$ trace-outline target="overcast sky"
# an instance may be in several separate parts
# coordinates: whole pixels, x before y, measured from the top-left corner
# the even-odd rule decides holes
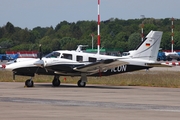
[[[97,0],[0,0],[0,26],[4,26],[7,22],[11,22],[14,26],[18,26],[18,27],[31,29],[38,26],[45,27],[55,26],[62,21],[65,20],[69,22],[75,22],[85,20],[97,20]],[[143,15],[147,18],[170,18],[172,17],[180,19],[180,0],[100,0],[100,12],[101,20],[106,20],[110,18],[128,19],[132,19],[141,18],[141,15]]]

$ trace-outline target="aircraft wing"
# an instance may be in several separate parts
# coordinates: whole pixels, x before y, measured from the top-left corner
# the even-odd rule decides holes
[[[128,64],[128,62],[120,61],[116,59],[106,59],[108,60],[103,60],[93,63],[83,66],[72,68],[76,71],[83,72],[91,72],[95,73],[97,72],[101,72],[105,70],[115,68],[115,67],[123,65]]]

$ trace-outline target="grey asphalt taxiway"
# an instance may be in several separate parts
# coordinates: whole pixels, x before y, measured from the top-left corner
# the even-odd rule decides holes
[[[0,120],[33,120],[31,119],[40,120],[121,120],[179,120],[180,116],[180,88],[168,88],[146,87],[124,86],[116,86],[94,85],[88,85],[84,88],[80,88],[73,84],[63,84],[59,87],[52,87],[50,83],[35,83],[35,87],[29,88],[24,87],[24,83],[20,82],[0,82]]]
[[[24,87],[24,82],[0,82],[0,120],[33,120],[31,119],[40,120],[104,120],[167,120],[179,120],[180,116],[180,88],[168,88],[146,87],[124,86],[115,86],[95,85],[91,85],[87,84],[87,86],[83,88],[80,88],[73,84],[63,84],[59,87],[52,87],[50,83],[35,83],[35,87],[29,88]],[[174,66],[176,67],[160,68],[153,68],[149,70],[153,71],[180,71],[180,66]]]

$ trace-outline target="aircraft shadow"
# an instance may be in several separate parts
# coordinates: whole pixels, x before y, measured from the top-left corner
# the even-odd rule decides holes
[[[101,89],[136,89],[128,86],[111,86],[103,85],[105,86],[101,85],[94,85],[90,84],[92,85],[88,85],[85,87],[79,87],[75,84],[63,84],[58,87],[53,87],[51,83],[50,84],[46,84],[40,83],[42,84],[35,84],[35,87],[44,87],[59,88],[81,88],[86,89],[86,88]]]

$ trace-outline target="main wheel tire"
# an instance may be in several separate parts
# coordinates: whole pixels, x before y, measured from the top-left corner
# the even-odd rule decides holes
[[[80,79],[77,83],[78,87],[85,87],[86,86],[86,82],[84,82],[81,80]]]
[[[52,83],[53,86],[56,87],[60,86],[60,80],[53,80]]]
[[[29,79],[25,81],[25,86],[29,87],[33,87],[34,86],[34,82],[30,79]]]
[[[168,61],[172,61],[172,58],[168,57],[167,59]]]

